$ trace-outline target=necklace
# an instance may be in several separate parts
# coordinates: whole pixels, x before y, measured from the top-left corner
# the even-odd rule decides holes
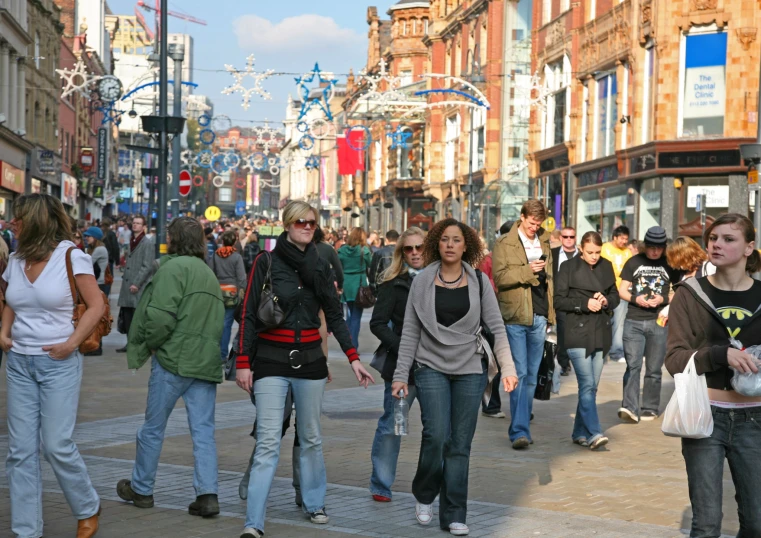
[[[441,270],[440,266],[437,272],[437,276],[440,281],[445,287],[450,288],[456,288],[462,280],[464,276],[464,268],[461,269],[461,274],[456,280],[452,281],[447,281],[442,277]]]

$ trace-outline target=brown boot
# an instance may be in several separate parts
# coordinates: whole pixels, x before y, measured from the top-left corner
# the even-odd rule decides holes
[[[99,528],[99,516],[101,512],[101,508],[99,506],[98,512],[93,516],[89,518],[83,520],[79,520],[78,525],[76,538],[91,538],[96,535]]]

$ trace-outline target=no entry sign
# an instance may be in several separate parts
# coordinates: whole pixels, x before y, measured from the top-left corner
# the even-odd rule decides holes
[[[192,185],[192,181],[190,172],[186,170],[182,170],[179,177],[179,194],[184,197],[187,197],[191,191]]]

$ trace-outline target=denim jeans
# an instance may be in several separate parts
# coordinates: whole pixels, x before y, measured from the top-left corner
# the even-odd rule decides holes
[[[623,337],[624,325],[628,311],[628,302],[622,300],[613,312],[612,327],[612,344],[609,353],[610,358],[614,360],[618,360],[624,357]]]
[[[724,459],[728,462],[735,488],[740,528],[736,538],[758,538],[761,534],[761,406],[742,409],[725,409],[712,406],[714,428],[710,439],[682,439],[682,453],[685,460],[693,515],[690,538],[715,538],[721,536]]]
[[[423,428],[418,467],[412,485],[412,492],[418,502],[431,505],[438,494],[440,501],[439,518],[441,528],[447,530],[450,523],[466,523],[468,490],[469,462],[472,441],[476,427],[480,404],[487,381],[487,371],[484,363],[482,374],[447,375],[425,366],[418,366],[415,370],[415,383],[420,404]]]
[[[11,531],[20,538],[39,538],[43,534],[42,503],[42,481],[39,452],[41,443],[44,457],[50,463],[59,485],[76,519],[81,520],[94,516],[99,508],[100,500],[91,482],[84,462],[72,438],[75,427],[83,368],[83,356],[76,350],[67,360],[53,360],[47,355],[25,355],[9,351],[7,359],[7,404],[8,454],[6,462],[6,472],[10,490]]]
[[[391,499],[392,495],[391,488],[395,479],[397,464],[402,437],[394,434],[394,417],[395,405],[398,400],[391,395],[392,382],[385,382],[384,390],[383,415],[379,418],[371,451],[372,471],[370,482],[370,492],[374,495],[381,495]],[[410,407],[418,394],[415,385],[408,385],[409,394],[405,397]]]
[[[299,463],[303,508],[308,514],[325,508],[327,481],[322,445],[320,418],[324,389],[327,379],[315,380],[281,377],[266,377],[255,381],[254,388],[257,410],[256,447],[249,485],[245,526],[264,531],[267,501],[279,460],[285,402],[289,386],[292,390],[297,412],[299,442],[301,450]]]
[[[511,423],[509,429],[509,435],[511,442],[521,437],[526,437],[531,441],[530,426],[530,418],[533,407],[533,401],[537,383],[537,376],[543,355],[546,336],[547,318],[535,314],[533,326],[511,325],[506,325],[507,334],[519,382],[515,390],[510,393]]]
[[[353,345],[358,350],[358,338],[360,330],[363,308],[357,306],[354,301],[347,302],[348,312],[348,316],[347,323]]]
[[[217,385],[211,382],[172,374],[163,368],[154,356],[149,384],[147,404],[144,423],[137,432],[136,455],[132,476],[132,490],[141,495],[152,495],[167,423],[178,399],[183,398],[187,414],[193,446],[194,466],[194,475],[193,484],[197,496],[208,494],[217,494],[218,482],[217,452],[215,438],[215,404]]]
[[[220,343],[220,349],[221,359],[223,362],[227,360],[229,352],[229,346],[234,318],[235,308],[225,308],[224,319],[224,323],[222,335]]]
[[[596,403],[596,396],[604,361],[602,350],[596,350],[592,355],[586,355],[585,348],[573,348],[568,350],[568,355],[573,365],[578,384],[578,401],[572,436],[574,440],[584,438],[590,442],[603,434],[600,423]]]
[[[660,404],[662,369],[664,363],[668,330],[657,325],[656,320],[637,321],[626,319],[624,326],[623,342],[627,366],[623,381],[624,385],[622,406],[639,416],[640,412],[640,378],[643,362],[643,356],[646,357],[645,374],[641,410],[646,411],[651,411],[657,414]]]

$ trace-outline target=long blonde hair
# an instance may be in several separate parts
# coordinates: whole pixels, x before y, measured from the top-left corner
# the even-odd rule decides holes
[[[414,236],[419,236],[424,240],[426,235],[424,231],[418,227],[413,226],[404,231],[397,242],[393,255],[392,261],[389,267],[380,274],[380,282],[381,284],[394,279],[401,275],[405,270],[404,252],[403,250],[406,243],[406,238]]]

